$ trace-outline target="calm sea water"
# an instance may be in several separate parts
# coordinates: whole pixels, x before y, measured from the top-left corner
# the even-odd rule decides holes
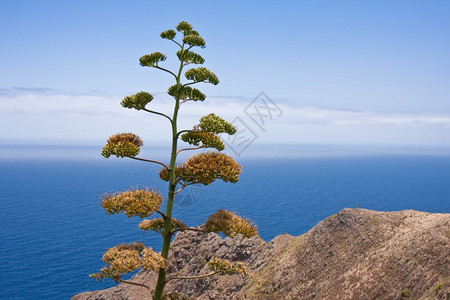
[[[113,285],[112,281],[96,283],[87,276],[103,266],[101,257],[105,249],[122,242],[143,241],[157,250],[161,247],[159,237],[148,233],[144,235],[137,229],[138,219],[130,219],[123,215],[107,216],[99,205],[99,196],[105,192],[122,190],[138,186],[156,186],[164,192],[167,185],[161,183],[155,174],[158,168],[144,163],[114,159],[108,160],[27,160],[0,161],[0,280],[2,284],[0,299],[67,299],[79,292],[104,288]],[[286,233],[297,235],[304,233],[322,219],[347,207],[357,207],[385,211],[412,209],[433,212],[450,212],[450,157],[414,156],[378,156],[370,157],[247,160],[241,161],[245,170],[237,184],[215,183],[208,187],[185,190],[179,198],[178,204],[175,208],[175,217],[182,219],[189,225],[197,225],[205,221],[208,215],[221,208],[235,211],[252,219],[258,224],[261,237],[268,241],[278,234]]]

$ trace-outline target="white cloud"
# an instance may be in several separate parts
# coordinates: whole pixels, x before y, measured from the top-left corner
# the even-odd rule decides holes
[[[281,106],[289,118],[295,118],[302,123],[315,123],[330,124],[338,126],[350,126],[373,125],[386,125],[408,127],[412,127],[434,125],[446,127],[450,126],[450,114],[422,114],[400,113],[383,113],[367,111],[357,111],[333,109],[313,107],[301,107],[297,108],[286,106]]]
[[[266,118],[265,129],[261,130],[243,111],[250,102],[243,99],[226,97],[209,97],[202,103],[187,102],[181,106],[179,128],[189,128],[196,123],[201,116],[213,112],[229,120],[239,117],[258,135],[260,142],[271,143],[318,143],[322,144],[345,143],[372,143],[447,144],[450,139],[449,131],[450,123],[450,114],[432,114],[386,113],[366,111],[357,111],[315,107],[297,107],[280,103],[282,115],[271,120]],[[0,140],[4,141],[62,142],[97,143],[106,139],[110,134],[121,131],[132,131],[154,144],[163,144],[170,133],[169,125],[164,118],[146,113],[122,108],[119,103],[121,99],[116,97],[81,95],[69,95],[38,93],[23,93],[21,94],[0,96]],[[150,105],[154,109],[170,115],[173,109],[172,99],[164,94],[158,94]]]

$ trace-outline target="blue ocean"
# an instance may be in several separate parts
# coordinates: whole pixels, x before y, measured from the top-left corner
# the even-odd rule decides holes
[[[161,182],[156,173],[159,167],[141,162],[119,159],[106,159],[47,157],[35,158],[25,157],[0,160],[0,280],[2,284],[0,299],[67,299],[80,292],[105,288],[114,285],[114,281],[96,282],[87,276],[103,267],[101,256],[107,248],[123,242],[141,241],[159,251],[161,241],[159,236],[140,232],[137,226],[140,220],[122,215],[106,215],[99,204],[102,193],[125,190],[134,187],[156,187],[164,193],[167,188],[165,182]],[[367,155],[363,156],[331,157],[238,159],[243,166],[243,173],[239,182],[235,184],[216,182],[209,186],[186,189],[178,197],[174,211],[175,217],[192,226],[201,224],[219,208],[228,209],[253,220],[258,226],[261,237],[267,241],[280,234],[300,235],[306,232],[321,220],[347,207],[356,207],[384,211],[411,209],[437,213],[450,212],[450,157],[426,155]]]

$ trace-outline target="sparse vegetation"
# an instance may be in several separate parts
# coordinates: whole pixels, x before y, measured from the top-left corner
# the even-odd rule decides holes
[[[439,281],[433,286],[431,290],[430,295],[437,295],[442,288],[443,284],[444,284],[442,280]]]
[[[408,289],[405,289],[401,291],[400,294],[400,298],[409,298],[411,293],[412,292]]]

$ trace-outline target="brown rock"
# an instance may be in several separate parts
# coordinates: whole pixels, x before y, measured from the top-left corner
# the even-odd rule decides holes
[[[434,214],[414,211],[386,212],[378,212],[361,209],[346,209],[320,222],[306,234],[296,237],[285,234],[277,237],[268,243],[256,237],[247,239],[242,236],[222,238],[213,233],[187,232],[178,234],[171,245],[169,275],[196,275],[205,274],[209,271],[204,264],[213,257],[245,262],[253,273],[253,277],[244,279],[238,275],[228,276],[216,276],[195,280],[176,280],[169,282],[166,288],[167,293],[177,292],[193,299],[444,299],[450,299],[450,214]],[[100,291],[83,293],[75,296],[71,300],[118,299],[152,299],[146,289],[126,284],[121,284],[115,287]],[[139,272],[131,280],[155,286],[156,273]]]

